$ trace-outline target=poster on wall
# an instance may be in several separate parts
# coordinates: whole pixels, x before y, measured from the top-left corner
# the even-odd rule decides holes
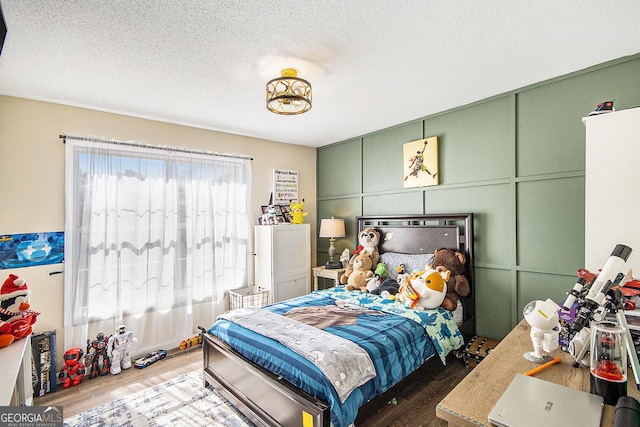
[[[64,262],[64,232],[42,232],[40,233],[10,234],[0,235],[0,269],[10,269],[49,264],[55,264]]]
[[[273,169],[273,199],[272,203],[275,205],[284,205],[289,206],[292,200],[296,202],[298,201],[298,171],[288,170],[283,170]]]
[[[404,177],[404,188],[430,186],[439,185],[438,156],[438,140],[437,136],[424,139],[405,143],[403,147]]]

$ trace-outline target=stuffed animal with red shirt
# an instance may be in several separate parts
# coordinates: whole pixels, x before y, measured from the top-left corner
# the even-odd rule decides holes
[[[25,280],[11,273],[0,289],[0,348],[8,346],[15,341],[26,337],[30,335],[32,331],[32,326],[40,312],[32,310],[29,300],[30,291]]]
[[[348,284],[348,279],[354,269],[354,262],[357,256],[361,253],[368,254],[371,259],[372,263],[370,268],[372,272],[376,269],[380,258],[378,247],[380,240],[380,232],[372,228],[367,228],[358,233],[358,238],[359,246],[354,252],[347,265],[345,271],[340,278],[340,282],[343,284]]]

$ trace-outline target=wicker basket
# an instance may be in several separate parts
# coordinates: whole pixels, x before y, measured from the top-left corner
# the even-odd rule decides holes
[[[230,309],[233,309],[249,307],[262,307],[268,304],[269,291],[255,286],[243,288],[228,291],[229,297],[229,305]]]

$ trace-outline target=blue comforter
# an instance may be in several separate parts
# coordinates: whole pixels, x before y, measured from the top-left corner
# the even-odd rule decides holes
[[[365,311],[357,315],[356,321],[324,327],[326,331],[355,342],[368,353],[375,366],[377,375],[351,393],[343,404],[335,389],[318,367],[311,362],[278,342],[220,318],[208,331],[226,342],[248,359],[281,376],[297,387],[329,404],[331,422],[336,427],[345,427],[355,421],[359,407],[374,397],[384,392],[415,370],[434,354],[438,354],[443,361],[449,351],[463,345],[462,336],[453,319],[453,313],[441,308],[419,312],[407,308],[402,304],[358,291],[347,292],[343,286],[316,292],[265,307],[265,309],[280,314],[285,314],[301,307],[335,306],[337,302],[341,304],[345,302],[375,310],[376,312]]]

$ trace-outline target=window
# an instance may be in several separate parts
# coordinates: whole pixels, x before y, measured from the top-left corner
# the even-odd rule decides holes
[[[65,238],[66,268],[65,285],[65,316],[65,346],[76,346],[98,332],[112,333],[121,323],[135,331],[143,348],[154,349],[163,342],[177,343],[192,334],[200,320],[211,323],[220,312],[225,290],[246,286],[250,270],[250,194],[251,172],[249,159],[122,143],[67,140],[67,220]]]

